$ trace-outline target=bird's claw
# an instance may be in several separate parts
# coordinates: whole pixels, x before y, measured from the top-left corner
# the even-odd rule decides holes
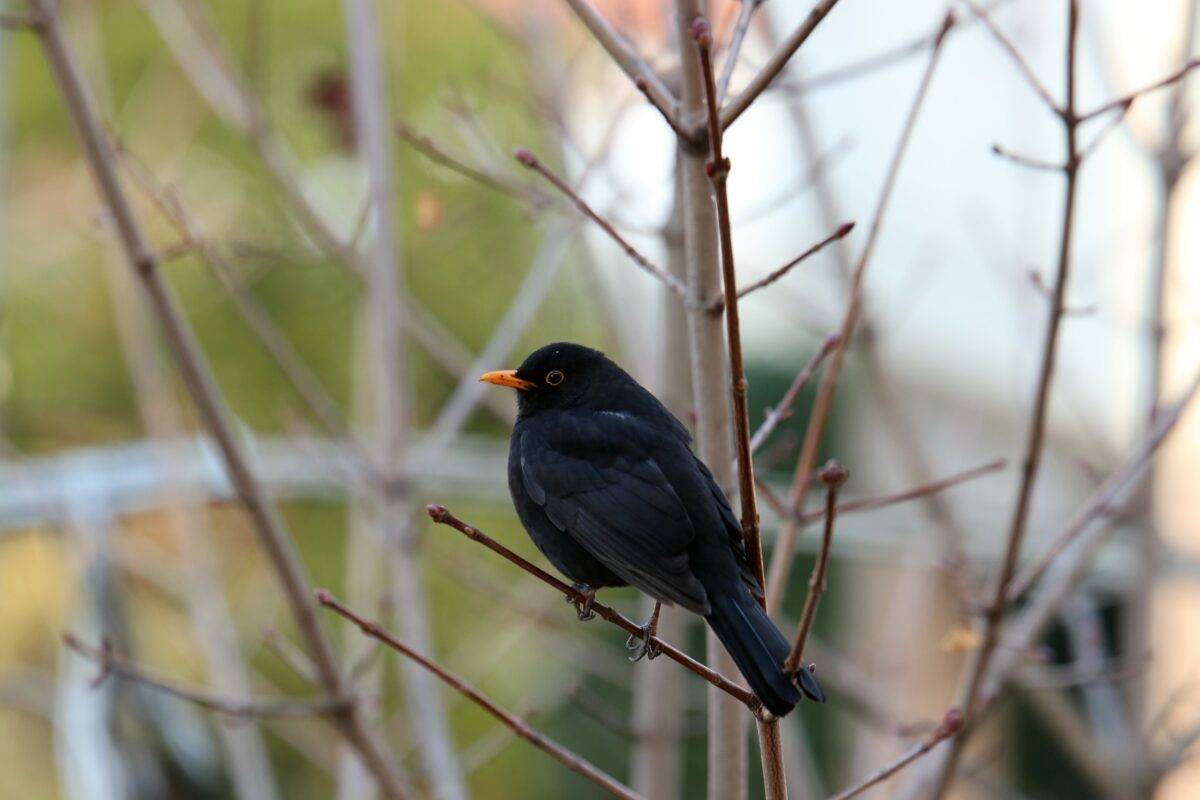
[[[592,607],[595,600],[596,590],[587,584],[575,584],[574,587],[583,599],[573,596],[566,597],[567,602],[572,604],[575,607],[578,619],[585,622],[594,618],[596,614]]]
[[[630,662],[636,662],[644,658],[652,660],[662,654],[662,647],[656,636],[661,606],[661,602],[656,602],[654,609],[649,619],[641,628],[641,635],[632,634],[627,638],[626,645],[627,649],[635,651],[630,657]]]

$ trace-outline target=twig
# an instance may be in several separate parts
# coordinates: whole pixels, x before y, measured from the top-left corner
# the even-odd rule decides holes
[[[519,736],[561,763],[569,769],[583,776],[616,797],[637,800],[642,797],[589,762],[531,727],[518,717],[503,709],[473,686],[413,649],[381,628],[377,623],[367,620],[339,602],[326,590],[318,590],[315,596],[320,603],[358,626],[365,635],[374,638],[400,653],[430,672],[443,682],[475,703]]]
[[[941,479],[897,493],[876,497],[855,499],[838,505],[835,510],[838,515],[873,510],[925,497],[939,492],[989,473],[1002,469],[1007,465],[1007,459],[1001,458]],[[801,524],[806,524],[826,518],[826,509],[812,512],[797,514]]]
[[[205,709],[235,718],[286,717],[305,717],[329,715],[342,712],[347,701],[257,698],[245,699],[227,697],[205,689],[190,686],[156,677],[142,667],[116,655],[107,641],[100,648],[88,645],[69,632],[62,635],[63,645],[99,665],[101,671],[93,682],[93,688],[98,687],[109,675],[139,684],[153,690],[188,702]]]
[[[432,521],[451,527],[496,553],[518,567],[544,582],[573,601],[582,603],[588,600],[581,592],[510,550],[478,529],[458,519],[443,506],[432,503],[425,508]],[[757,715],[762,713],[761,704],[751,692],[701,663],[656,636],[650,636],[650,644],[660,647],[662,654],[703,678],[711,684],[741,702]],[[646,639],[646,633],[644,629],[607,605],[593,600],[590,607],[597,615],[637,638]]]
[[[1112,131],[1116,129],[1123,121],[1133,101],[1131,99],[1121,105],[1119,113],[1112,116],[1105,124],[1095,135],[1091,142],[1083,148],[1080,154],[1080,159],[1084,160],[1097,150],[1100,145]]]
[[[1075,114],[1076,74],[1079,0],[1068,0],[1066,59],[1066,102],[1061,116],[1066,147],[1064,203],[1057,270],[1051,307],[1041,353],[1041,360],[1023,458],[1021,478],[1014,506],[1001,568],[996,581],[992,600],[985,612],[983,639],[968,668],[960,696],[960,705],[968,724],[973,724],[979,701],[979,695],[998,641],[1001,622],[1008,604],[1009,587],[1017,569],[1028,522],[1031,499],[1044,447],[1051,386],[1053,380],[1059,334],[1071,264],[1071,251],[1077,181],[1080,167],[1077,130],[1079,122]],[[951,740],[933,795],[940,800],[950,788],[966,738],[965,734]]]
[[[753,102],[770,84],[784,68],[792,57],[836,4],[839,0],[820,0],[801,24],[782,44],[778,50],[743,90],[722,109],[720,117],[720,128],[726,130]]]
[[[963,0],[976,18],[982,21],[992,35],[1012,59],[1028,84],[1042,100],[1049,109],[1057,115],[1062,116],[1063,111],[1043,84],[1015,44],[996,24],[991,18],[989,11],[982,8],[971,0]]]
[[[687,288],[684,283],[651,262],[618,233],[612,225],[584,201],[582,197],[561,178],[550,170],[530,151],[522,148],[514,151],[514,158],[522,165],[536,172],[543,177],[568,198],[582,214],[598,225],[613,241],[617,243],[635,264],[681,296],[686,296]]]
[[[646,61],[637,54],[627,40],[613,28],[587,0],[565,0],[566,3],[617,65],[634,83],[674,130],[683,135],[685,130],[678,117],[678,102],[661,78]]]
[[[534,187],[520,185],[502,176],[470,164],[448,153],[430,137],[419,133],[403,122],[396,122],[394,128],[397,136],[432,161],[475,182],[521,201],[526,202],[538,207],[548,204],[549,198]]]
[[[767,412],[763,422],[752,436],[750,446],[752,453],[757,452],[770,436],[778,425],[792,416],[791,408],[799,394],[810,380],[822,361],[833,351],[839,340],[838,334],[832,334],[824,339],[820,347],[800,371],[778,404]]]
[[[1064,168],[1063,164],[1045,161],[1011,151],[998,143],[994,143],[991,148],[993,154],[1023,167],[1043,171],[1061,172]]]
[[[748,285],[738,290],[738,297],[740,301],[751,293],[766,287],[777,281],[802,262],[824,249],[828,245],[845,237],[853,230],[855,222],[847,222],[838,227],[836,231],[807,249],[799,255],[763,278]],[[710,307],[711,312],[719,312],[725,306],[724,295],[714,300]]]
[[[862,311],[864,275],[872,255],[908,145],[942,51],[946,36],[956,21],[951,13],[943,19],[941,34],[935,42],[904,125],[884,181],[864,247],[853,273],[848,305],[838,333],[839,337],[822,378],[797,465],[789,498],[789,507],[803,508],[809,485],[809,476],[813,469],[842,364]],[[768,579],[767,606],[769,612],[776,612],[781,604],[789,573],[799,526],[789,520],[781,529],[777,539]]]
[[[811,630],[818,604],[827,587],[826,577],[837,510],[837,493],[848,477],[848,473],[837,461],[829,461],[818,473],[818,478],[826,488],[825,523],[823,536],[809,581],[808,589],[793,645],[784,664],[785,672],[794,673],[801,669],[804,648]]]
[[[1130,105],[1141,96],[1165,87],[1181,79],[1193,70],[1200,66],[1200,58],[1195,58],[1188,61],[1181,67],[1173,73],[1151,84],[1108,102],[1090,111],[1079,115],[1077,119],[1082,123],[1101,115]]]
[[[39,21],[38,30],[48,64],[73,119],[89,166],[110,213],[123,251],[160,322],[202,420],[217,443],[230,480],[249,513],[260,542],[281,585],[296,624],[317,669],[323,687],[333,703],[346,698],[346,685],[329,643],[316,619],[305,570],[277,510],[271,505],[250,466],[244,446],[190,327],[158,271],[158,261],[143,232],[117,176],[116,159],[91,96],[59,27],[52,0],[31,0],[31,7]],[[348,704],[333,716],[341,732],[356,749],[389,797],[403,797],[401,781],[380,744],[367,732],[353,704]]]
[[[732,30],[730,41],[717,85],[717,95],[719,102],[724,102],[727,96],[729,83],[737,64],[740,53],[750,25],[755,14],[764,0],[740,0],[740,6],[738,16]]]
[[[832,796],[828,800],[849,800],[891,777],[934,748],[937,744],[959,732],[963,725],[963,717],[957,709],[952,709],[947,712],[939,726],[923,741],[912,748],[890,764],[880,769],[862,781]]]

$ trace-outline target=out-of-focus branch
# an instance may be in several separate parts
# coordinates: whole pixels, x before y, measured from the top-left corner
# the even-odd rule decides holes
[[[963,717],[957,709],[950,709],[945,715],[940,725],[924,740],[906,752],[893,762],[883,767],[860,782],[832,796],[828,800],[850,800],[891,777],[933,749],[936,745],[959,732],[963,724]]]
[[[818,473],[818,478],[826,489],[825,523],[823,536],[816,557],[794,642],[784,665],[786,672],[794,673],[803,668],[802,659],[806,642],[811,631],[819,601],[826,590],[827,582],[826,576],[837,512],[837,493],[848,477],[847,471],[837,461],[829,461]]]
[[[427,514],[436,522],[455,529],[469,538],[481,544],[558,591],[574,602],[583,603],[589,600],[581,592],[510,550],[475,527],[464,522],[453,515],[444,506],[433,504],[426,507]],[[651,646],[661,649],[661,654],[678,663],[745,705],[757,715],[761,713],[761,704],[751,692],[701,663],[656,636],[649,636],[648,640]],[[647,640],[647,631],[610,607],[593,599],[590,604],[590,610],[634,637]]]
[[[1168,86],[1180,80],[1193,70],[1200,66],[1200,58],[1195,58],[1188,61],[1173,73],[1151,84],[1112,100],[1078,116],[1078,122],[1085,122],[1106,113],[1130,106],[1135,100],[1148,93],[1153,92]]]
[[[750,25],[756,12],[765,0],[740,0],[740,6],[738,16],[732,30],[730,39],[720,76],[717,83],[717,96],[719,102],[724,102],[727,96],[729,84],[736,66]]]
[[[1071,263],[1076,192],[1080,162],[1077,130],[1079,123],[1075,114],[1079,0],[1068,0],[1066,55],[1066,100],[1061,115],[1066,150],[1064,200],[1057,268],[1050,312],[1041,350],[1039,370],[1022,462],[1021,477],[1006,540],[1006,548],[991,600],[984,614],[982,641],[969,663],[958,700],[968,724],[973,724],[981,689],[999,638],[1001,623],[1008,604],[1008,593],[1017,569],[1026,532],[1032,495],[1044,449],[1050,396],[1055,369],[1057,348]],[[944,797],[952,783],[967,735],[959,735],[950,741],[934,793],[936,799]]]
[[[326,590],[320,590],[315,594],[319,602],[358,626],[364,634],[376,639],[422,667],[443,682],[472,701],[515,733],[571,770],[583,776],[614,796],[631,800],[640,800],[641,796],[589,762],[531,727],[522,720],[499,706],[476,688],[382,629],[377,623],[367,620],[339,602]]]
[[[1041,99],[1048,109],[1061,117],[1062,109],[1038,77],[1029,63],[1012,40],[1001,30],[991,18],[989,11],[982,8],[971,0],[963,0],[974,16],[981,21],[1014,62],[1025,81]]]
[[[675,131],[683,135],[684,127],[679,118],[678,102],[661,78],[647,62],[636,53],[628,41],[608,23],[598,11],[586,0],[564,0],[567,4],[620,69],[628,76]]]
[[[935,43],[901,133],[884,182],[864,247],[853,274],[848,305],[838,333],[839,339],[831,354],[820,384],[797,464],[789,497],[789,507],[803,508],[809,487],[809,477],[814,467],[818,449],[829,413],[840,372],[849,344],[854,335],[862,309],[864,276],[872,255],[908,145],[942,51],[946,35],[956,22],[952,14],[944,18],[940,37]],[[793,550],[800,526],[791,521],[785,521],[778,536],[768,578],[767,593],[768,612],[775,613],[781,604],[794,555]]]
[[[839,0],[820,0],[801,24],[782,44],[778,51],[774,54],[749,84],[722,109],[720,117],[720,125],[723,130],[728,128],[754,101],[763,92],[785,67],[788,62],[833,8]]]
[[[250,466],[244,447],[192,331],[158,271],[159,262],[139,224],[118,178],[115,155],[72,53],[59,28],[55,7],[51,0],[30,0],[46,59],[77,130],[88,163],[113,222],[123,252],[158,318],[203,422],[217,442],[232,484],[236,486],[287,600],[291,612],[331,702],[343,702],[347,689],[331,648],[316,619],[305,570],[276,509],[269,502]],[[400,779],[379,743],[368,734],[352,702],[333,716],[341,732],[356,749],[390,798],[404,795]]]
[[[308,700],[289,698],[270,699],[260,698],[232,698],[204,689],[157,677],[144,668],[115,654],[110,643],[104,641],[100,647],[88,645],[71,633],[64,633],[62,639],[64,646],[99,665],[100,671],[93,683],[96,688],[111,676],[136,683],[158,692],[186,701],[202,708],[234,718],[283,717],[301,717],[324,716],[342,712],[347,701],[333,701],[328,699]]]
[[[686,296],[687,286],[677,278],[651,262],[618,233],[612,225],[589,205],[584,199],[561,178],[544,165],[531,151],[522,148],[515,151],[514,156],[519,163],[539,174],[569,199],[584,216],[591,220],[623,250],[636,265],[661,282],[680,296]]]

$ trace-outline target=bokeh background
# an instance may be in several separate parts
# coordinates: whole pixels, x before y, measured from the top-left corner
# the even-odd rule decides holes
[[[62,0],[62,22],[123,156],[127,185],[251,448],[263,481],[279,502],[313,580],[383,616],[415,590],[438,660],[613,774],[629,774],[634,674],[617,631],[576,622],[570,609],[543,587],[418,513],[424,503],[441,502],[519,552],[537,559],[509,506],[503,475],[512,398],[463,381],[482,369],[513,366],[538,344],[567,338],[603,348],[652,388],[662,375],[663,289],[508,155],[516,146],[533,149],[657,263],[669,259],[675,138],[558,2],[380,3],[380,28],[392,112],[406,133],[392,143],[403,281],[410,482],[404,550],[420,583],[398,590],[362,502],[361,446],[373,446],[372,380],[362,284],[297,225],[295,204],[265,162],[240,92],[256,97],[298,192],[341,240],[369,243],[378,222],[365,213],[369,174],[357,155],[342,5],[304,0]],[[228,720],[123,681],[90,687],[98,668],[62,648],[64,630],[94,642],[103,635],[156,674],[211,685],[204,626],[236,632],[237,670],[256,694],[309,696],[282,599],[123,262],[35,35],[7,29],[0,36],[0,797],[234,797],[226,728],[249,735],[279,797],[355,796],[333,729],[316,719]],[[1046,161],[1062,158],[1061,128],[984,27],[962,6],[902,170],[866,282],[869,343],[855,343],[823,449],[849,467],[854,497],[886,495],[1006,457],[1009,464],[937,495],[972,562],[965,579],[983,593],[1000,552],[1018,469],[1060,229],[1062,177],[996,157],[993,144]],[[1038,553],[1146,430],[1156,363],[1169,403],[1200,361],[1199,224],[1194,80],[1141,98],[1089,157],[1082,172],[1075,255],[1044,470],[1037,487],[1026,553]],[[860,229],[743,304],[753,424],[840,321],[846,298],[841,264],[856,256],[945,3],[843,0],[779,81],[728,135],[735,242],[745,279],[763,275],[849,219]],[[1181,743],[1200,717],[1196,680],[1200,666],[1200,415],[1189,414],[1163,450],[1151,489],[1125,503],[1087,581],[1034,662],[1070,664],[1072,618],[1098,623],[1104,654],[1121,668],[1099,688],[1020,688],[986,732],[990,750],[963,797],[1106,797],[1087,754],[1056,725],[1085,725],[1103,754],[1143,741]],[[893,717],[882,722],[842,699],[797,713],[786,729],[795,784],[819,796],[874,768],[914,739],[891,723],[935,720],[952,700],[966,616],[943,582],[946,565],[927,502],[843,517],[828,594],[816,626],[828,661]],[[1191,54],[1192,0],[1084,1],[1078,104],[1087,109],[1168,75]],[[597,796],[597,789],[508,735],[476,708],[438,687],[473,797]],[[365,691],[380,698],[387,737],[406,765],[418,760],[405,672],[333,618],[325,626],[363,668]],[[1052,93],[1062,95],[1065,12],[1060,4],[1010,0],[993,11]],[[672,69],[670,3],[613,0],[595,4],[664,73]],[[679,670],[684,699],[679,796],[699,797],[705,782],[703,684]],[[752,75],[810,4],[770,0],[751,29],[734,85]],[[808,393],[760,458],[768,486],[786,486],[806,416]],[[287,343],[316,387],[305,402],[261,340],[262,326]],[[1195,798],[1200,782],[1186,746],[1153,795]],[[1164,543],[1153,582],[1138,591],[1138,538],[1151,525]],[[805,532],[784,615],[798,613],[816,534]],[[493,178],[489,186],[437,163],[417,137]],[[1155,346],[1154,273],[1165,264],[1164,347]],[[1163,170],[1162,145],[1177,136],[1182,168]],[[724,32],[740,4],[715,2],[710,15]],[[632,616],[642,613],[632,591],[609,598]],[[905,454],[915,441],[928,475],[917,476]],[[701,627],[691,624],[681,640],[702,654]],[[768,551],[779,520],[764,508]],[[184,209],[191,245],[175,223]]]

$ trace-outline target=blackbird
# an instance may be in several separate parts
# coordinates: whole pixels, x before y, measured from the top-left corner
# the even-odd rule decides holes
[[[545,346],[530,354],[518,369],[487,372],[480,380],[517,389],[518,415],[511,438],[508,466],[509,487],[519,517],[538,549],[590,599],[598,588],[632,585],[665,604],[677,604],[705,618],[756,695],[776,717],[789,713],[803,695],[822,702],[824,695],[808,668],[789,675],[783,666],[791,645],[771,621],[759,601],[763,593],[747,557],[741,529],[725,495],[704,463],[692,453],[690,432],[654,396],[600,351],[563,341]]]

